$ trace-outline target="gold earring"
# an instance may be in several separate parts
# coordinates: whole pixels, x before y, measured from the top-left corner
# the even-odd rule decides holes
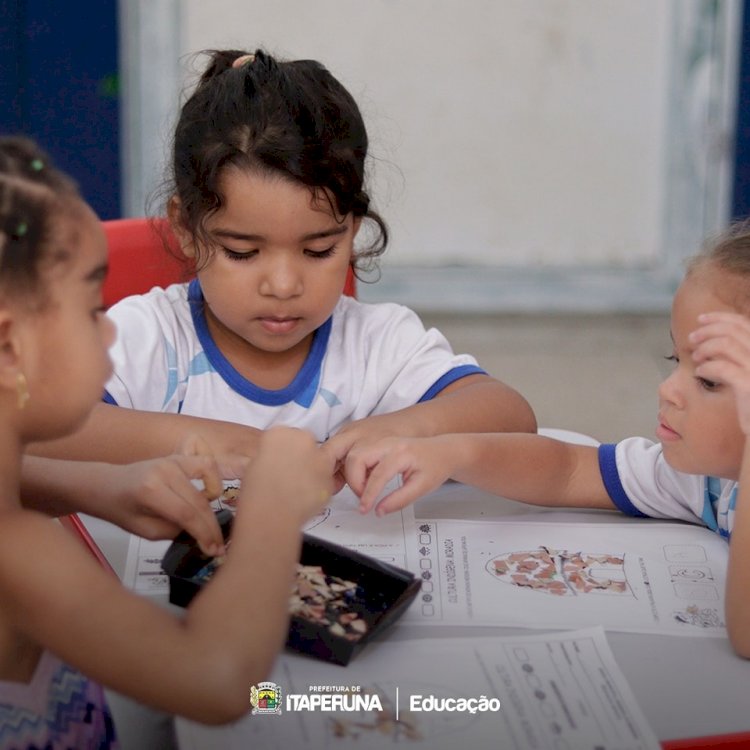
[[[17,394],[17,405],[19,410],[23,410],[30,399],[30,394],[28,388],[28,384],[24,374],[19,372],[17,376],[17,382],[16,386]]]

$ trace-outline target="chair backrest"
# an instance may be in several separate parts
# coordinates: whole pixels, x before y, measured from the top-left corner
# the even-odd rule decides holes
[[[104,304],[108,307],[124,297],[147,292],[154,286],[166,287],[171,284],[188,280],[192,275],[186,261],[179,261],[177,242],[165,219],[130,218],[104,221],[103,225],[109,248],[109,270],[104,286]],[[170,242],[176,253],[169,253]]]
[[[192,275],[189,263],[182,259],[176,239],[172,233],[167,220],[163,218],[154,219],[142,217],[102,221],[109,248],[109,271],[104,286],[104,304],[108,307],[126,296],[145,293],[155,286],[165,287],[171,284],[188,280]],[[356,297],[356,280],[350,268],[345,284],[344,294]]]

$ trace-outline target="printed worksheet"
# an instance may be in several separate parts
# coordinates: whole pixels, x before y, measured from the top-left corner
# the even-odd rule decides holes
[[[594,621],[608,629],[630,632],[661,633],[725,637],[724,592],[729,545],[717,534],[699,526],[651,521],[640,523],[552,523],[515,516],[498,521],[418,520],[408,567],[423,579],[419,596],[404,618],[426,624],[493,625],[553,628],[585,627]]]
[[[374,514],[363,515],[358,511],[358,499],[348,488],[344,488],[321,513],[309,520],[304,529],[306,533],[343,546],[403,568],[407,568],[407,551],[411,544],[415,519],[412,505],[400,511],[378,519]],[[151,541],[132,535],[130,539],[123,582],[128,587],[144,595],[166,596],[168,592],[168,579],[161,569],[161,561],[169,545],[169,541]],[[232,509],[232,493],[233,485],[229,485],[227,497],[214,503],[215,509],[224,508]]]
[[[444,750],[459,748],[503,750],[558,749],[657,750],[660,746],[613,657],[601,628],[554,634],[526,636],[384,642],[369,645],[346,669],[292,654],[281,655],[269,682],[262,684],[264,699],[255,701],[254,714],[226,727],[210,727],[179,719],[176,727],[180,750],[244,750],[249,747],[282,750],[297,748],[316,750],[378,750],[395,746]]]

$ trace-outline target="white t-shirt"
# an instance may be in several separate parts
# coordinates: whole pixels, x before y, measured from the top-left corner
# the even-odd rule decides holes
[[[600,445],[599,450],[599,465],[603,481],[611,499],[620,510],[629,515],[676,519],[702,524],[726,538],[731,535],[738,487],[737,481],[679,472],[669,466],[664,458],[661,443],[634,436],[616,444]]]
[[[263,390],[238,373],[220,352],[209,333],[203,308],[203,296],[197,279],[187,284],[178,284],[121,300],[108,313],[118,328],[117,341],[110,351],[115,370],[106,387],[105,402],[140,410],[179,413],[241,423],[264,430],[276,423],[308,429],[322,442],[348,422],[372,415],[388,413],[432,398],[449,384],[467,375],[484,372],[471,355],[455,355],[445,337],[435,329],[426,330],[414,311],[396,304],[365,304],[343,295],[330,318],[316,331],[308,357],[293,382],[281,390]]]

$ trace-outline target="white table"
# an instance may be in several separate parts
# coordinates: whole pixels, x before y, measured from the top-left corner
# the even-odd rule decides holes
[[[616,659],[648,720],[661,740],[750,731],[750,662],[735,657],[727,640],[716,638],[699,638],[608,632],[607,638]],[[529,506],[495,497],[472,488],[456,485],[456,491],[422,499],[414,506],[417,518],[447,518],[478,519],[489,513],[494,516],[535,512]],[[478,637],[514,634],[522,631],[517,628],[485,627],[424,627],[402,623],[390,630],[384,639]],[[115,527],[95,519],[85,518],[86,524],[116,571],[123,573],[129,536]],[[583,520],[589,522],[650,523],[607,512],[571,511],[566,512],[572,521]],[[539,513],[546,513],[545,509],[535,509]]]

